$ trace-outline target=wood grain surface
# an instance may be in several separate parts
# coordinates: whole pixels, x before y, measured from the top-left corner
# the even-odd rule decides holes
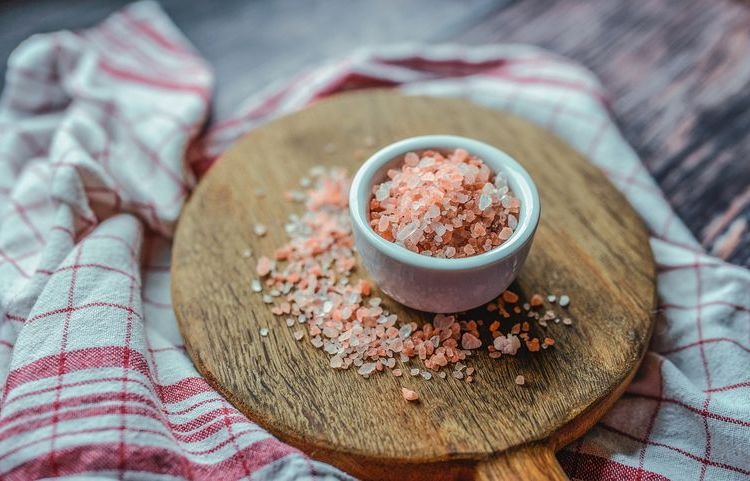
[[[729,0],[653,0],[643,1],[527,0],[519,3],[506,0],[413,0],[406,2],[395,0],[286,0],[264,1],[224,0],[219,8],[211,2],[160,0],[163,7],[217,71],[216,116],[222,118],[234,110],[238,102],[268,85],[362,46],[401,42],[458,42],[474,44],[515,41],[539,45],[575,59],[593,70],[602,80],[621,128],[686,224],[709,251],[732,262],[750,267],[750,135],[750,37],[750,2]],[[67,0],[63,9],[56,0],[16,1],[0,0],[0,59],[6,59],[13,48],[31,34],[65,28],[83,28],[93,24],[130,0]],[[415,17],[430,28],[414,27]]]
[[[172,261],[173,305],[189,352],[201,374],[243,412],[283,440],[365,479],[514,479],[513,470],[539,462],[526,479],[548,479],[541,475],[560,471],[551,453],[589,429],[623,391],[645,352],[651,332],[655,290],[654,267],[644,226],[623,198],[597,169],[555,136],[524,121],[457,100],[404,97],[383,90],[339,95],[249,133],[225,154],[197,187],[179,221]],[[329,369],[326,354],[296,340],[282,318],[276,318],[249,285],[259,256],[270,253],[285,241],[284,220],[301,206],[284,201],[282,196],[315,164],[345,166],[351,173],[377,148],[405,137],[433,133],[471,136],[499,147],[524,164],[538,185],[542,204],[542,219],[529,257],[513,289],[527,299],[534,292],[568,293],[573,300],[568,310],[574,326],[552,324],[547,331],[558,341],[555,347],[535,354],[491,360],[485,350],[470,359],[478,372],[472,385],[453,379],[397,378],[388,373],[365,380],[354,372]],[[429,321],[432,316],[400,306],[388,298],[383,303],[402,320]],[[411,405],[401,398],[401,385],[421,392],[421,402]],[[269,225],[269,233],[261,238],[251,232],[256,222]],[[484,309],[468,313],[469,318],[492,319]],[[513,383],[519,373],[528,380],[522,388]],[[259,335],[261,326],[271,329],[268,338]],[[255,192],[262,187],[268,194],[260,199]],[[249,247],[254,253],[249,259],[241,255]],[[332,154],[325,151],[330,143],[337,147]]]

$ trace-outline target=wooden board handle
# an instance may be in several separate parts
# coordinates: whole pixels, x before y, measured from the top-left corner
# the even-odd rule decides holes
[[[478,463],[474,477],[474,481],[570,481],[558,462],[554,452],[550,447],[537,444],[532,444],[508,452],[484,462]]]

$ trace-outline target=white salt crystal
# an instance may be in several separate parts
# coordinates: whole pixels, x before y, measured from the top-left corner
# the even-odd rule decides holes
[[[258,223],[254,225],[254,233],[259,236],[264,236],[267,232],[267,228],[264,224]]]
[[[559,299],[559,304],[561,307],[565,307],[569,305],[570,304],[570,300],[569,296],[565,295],[561,295]]]
[[[251,290],[254,292],[258,293],[262,291],[262,287],[261,282],[257,279],[253,279],[251,282]]]
[[[412,331],[412,327],[409,323],[404,325],[403,324],[399,330],[399,335],[402,339],[406,339],[407,338],[411,335]]]
[[[430,372],[426,371],[421,371],[421,375],[425,380],[429,380],[432,378],[432,374]]]
[[[337,356],[333,356],[330,360],[330,367],[335,368],[341,368],[343,364],[343,360],[340,356],[336,355]]]
[[[501,199],[500,201],[502,206],[507,209],[508,208],[510,207],[511,203],[511,197],[507,195],[504,195]]]
[[[260,328],[260,335],[263,337],[267,337],[269,333],[269,329],[265,327],[261,327],[263,328]]]
[[[478,206],[481,211],[483,211],[490,207],[492,203],[491,197],[487,194],[486,193],[482,193],[480,197]]]
[[[365,376],[371,374],[375,371],[376,367],[376,363],[364,363],[358,370],[358,374]]]
[[[425,219],[429,220],[436,217],[441,214],[440,213],[440,209],[437,205],[433,204],[427,210],[425,214]]]
[[[397,232],[396,240],[403,241],[415,233],[418,227],[418,221],[413,221],[405,226]]]
[[[509,228],[514,229],[517,227],[518,223],[518,222],[515,216],[513,215],[509,215],[507,220]]]
[[[391,186],[391,182],[385,182],[380,185],[376,191],[375,196],[377,201],[382,201],[389,197]]]
[[[411,368],[410,371],[410,375],[413,376],[417,376],[420,374],[420,370],[416,368]]]

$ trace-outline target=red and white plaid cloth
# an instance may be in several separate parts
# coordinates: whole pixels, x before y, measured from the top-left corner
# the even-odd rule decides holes
[[[457,96],[525,117],[558,134],[603,169],[641,214],[652,232],[651,246],[659,267],[658,292],[663,316],[637,379],[611,412],[590,433],[558,454],[566,471],[577,480],[750,480],[750,271],[707,256],[669,206],[641,162],[620,135],[608,112],[604,90],[589,71],[565,59],[529,46],[412,46],[366,50],[308,73],[282,87],[250,99],[236,117],[222,121],[194,143],[209,108],[212,79],[210,69],[154,3],[133,4],[92,30],[37,35],[22,44],[12,55],[0,107],[0,285],[0,480],[27,480],[50,477],[110,479],[273,480],[348,479],[346,475],[281,443],[235,410],[198,375],[184,351],[169,302],[169,238],[183,202],[199,173],[238,136],[273,117],[300,109],[316,99],[345,89],[392,86],[408,94]]]

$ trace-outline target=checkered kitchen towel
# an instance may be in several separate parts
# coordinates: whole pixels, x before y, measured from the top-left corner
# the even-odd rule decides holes
[[[196,373],[183,347],[169,303],[169,239],[181,207],[198,174],[239,135],[274,117],[300,109],[316,99],[346,89],[388,85],[409,94],[461,97],[528,118],[561,136],[606,172],[645,219],[652,234],[651,243],[659,268],[658,291],[663,317],[637,379],[616,406],[591,432],[558,455],[570,477],[581,480],[750,480],[750,272],[706,255],[670,208],[658,188],[609,116],[603,89],[591,73],[565,59],[532,47],[503,45],[471,48],[448,46],[383,48],[359,53],[309,72],[284,86],[249,100],[236,117],[224,120],[197,139],[209,105],[212,78],[209,68],[154,3],[137,3],[116,14],[92,30],[35,35],[12,54],[0,107],[0,428],[0,479],[25,481],[44,477],[145,479],[252,480],[347,479],[345,475],[281,443],[235,410]]]

